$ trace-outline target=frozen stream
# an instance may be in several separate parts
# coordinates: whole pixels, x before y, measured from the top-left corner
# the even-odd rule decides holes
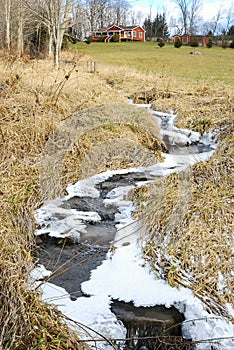
[[[40,264],[32,273],[32,277],[35,282],[33,286],[39,286],[45,300],[50,303],[56,304],[61,311],[70,318],[87,326],[111,339],[125,339],[128,330],[124,320],[120,321],[115,312],[116,305],[114,301],[119,301],[127,307],[146,307],[150,309],[157,305],[161,307],[160,315],[166,314],[168,309],[173,307],[173,313],[178,310],[183,316],[182,334],[185,339],[191,339],[195,341],[217,338],[229,338],[233,336],[233,325],[226,320],[207,313],[201,301],[193,296],[189,289],[182,288],[178,290],[169,286],[164,280],[156,280],[141,257],[142,253],[138,241],[141,230],[140,224],[134,221],[131,214],[134,209],[133,204],[126,198],[126,194],[135,187],[148,183],[158,176],[162,177],[176,171],[180,171],[199,161],[205,161],[212,155],[215,144],[212,135],[202,136],[198,133],[174,127],[175,116],[156,112],[152,112],[161,126],[161,135],[169,149],[169,153],[164,155],[164,162],[146,168],[128,169],[116,171],[108,171],[78,182],[67,187],[67,196],[48,202],[35,213],[38,228],[35,233],[39,244],[38,256]],[[224,339],[216,349],[233,349],[234,345],[231,339]],[[151,350],[150,346],[137,342],[128,343],[128,348]],[[202,342],[195,347],[199,349],[211,349],[210,342]],[[105,342],[99,342],[97,348],[110,348],[109,344]],[[41,283],[42,278],[52,275],[49,282]],[[84,333],[82,338],[86,339],[91,337]],[[200,319],[194,323],[189,321],[195,319]],[[68,239],[64,246],[64,238]],[[64,273],[58,275],[57,270]],[[99,338],[94,332],[92,336]]]

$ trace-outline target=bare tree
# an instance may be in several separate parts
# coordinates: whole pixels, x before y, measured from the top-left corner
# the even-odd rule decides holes
[[[26,18],[25,10],[23,5],[23,1],[22,0],[18,0],[16,9],[17,19],[17,49],[18,55],[22,55],[24,51],[24,26]]]
[[[87,11],[85,6],[84,3],[80,2],[76,4],[73,4],[72,9],[72,20],[71,18],[72,24],[73,24],[71,28],[73,37],[74,37],[74,40],[79,40],[83,39],[89,35],[90,31],[89,26],[89,22],[87,16]]]
[[[175,17],[171,16],[169,22],[169,28],[174,31],[175,34],[182,35],[183,31],[183,29],[180,22]]]
[[[183,33],[187,33],[188,31],[188,18],[189,8],[190,0],[173,0],[175,4],[176,4],[180,11],[181,12],[182,20],[183,29]]]
[[[231,26],[232,25],[234,24],[234,2],[232,2],[230,6],[227,10],[224,11],[225,19],[226,24],[224,28],[223,29],[225,33],[226,34]]]
[[[5,0],[5,33],[5,40],[6,48],[9,50],[11,46],[11,37],[10,33],[11,19],[11,9],[12,5],[11,0]]]
[[[122,25],[126,25],[129,13],[130,6],[127,0],[86,0],[84,6],[86,14],[86,20],[83,21],[84,24],[89,23],[89,32],[91,33],[99,28],[106,27],[110,26],[114,24],[121,26]]]
[[[199,16],[200,12],[202,7],[201,0],[191,0],[189,8],[188,17],[188,23],[189,29],[188,27],[189,33],[189,34],[193,35],[196,32],[199,20],[201,19]]]
[[[49,44],[48,51],[50,54],[50,43],[52,43],[53,51],[54,62],[55,66],[58,66],[60,61],[60,56],[63,39],[64,34],[68,27],[72,25],[71,22],[71,10],[72,6],[77,1],[67,0],[36,0],[38,1],[30,0],[24,0],[24,3],[27,9],[29,9],[39,23],[43,23],[46,28],[47,28],[49,36]]]
[[[219,25],[221,20],[223,19],[225,11],[222,7],[220,7],[217,12],[215,16],[212,19],[212,33],[213,35],[217,35],[219,31]]]
[[[0,12],[0,25],[1,35],[0,33],[1,41],[1,46],[8,50],[12,50],[16,51],[20,56],[24,50],[24,45],[25,25],[27,18],[23,6],[23,0],[0,0],[0,8],[2,8],[2,12]]]
[[[113,7],[114,23],[120,26],[122,25],[126,25],[127,21],[129,7],[129,3],[125,0],[114,0],[112,5]]]
[[[182,34],[188,34],[188,33],[192,34],[195,30],[196,26],[195,26],[198,19],[199,19],[199,15],[202,5],[202,1],[200,0],[173,0],[173,1],[177,6],[179,9],[181,14],[182,28]]]
[[[129,13],[130,21],[132,26],[137,24],[140,25],[142,24],[143,14],[141,11],[132,11],[132,9]]]
[[[100,27],[103,27],[105,22],[106,11],[108,7],[108,0],[87,0],[85,4],[86,12],[86,16],[89,23],[90,32],[96,31],[95,30]]]

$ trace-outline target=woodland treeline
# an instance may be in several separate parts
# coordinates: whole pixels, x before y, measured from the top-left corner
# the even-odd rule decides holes
[[[209,22],[204,22],[200,15],[202,6],[202,0],[173,0],[178,9],[179,14],[176,18],[168,14],[166,10],[162,14],[158,13],[154,19],[152,15],[152,7],[150,7],[148,16],[145,17],[141,12],[135,12],[127,0],[0,0],[1,11],[0,14],[0,49],[5,49],[21,55],[25,52],[32,57],[45,57],[53,55],[55,65],[59,64],[61,47],[68,40],[72,42],[83,39],[99,28],[115,24],[121,26],[139,24],[143,26],[146,31],[146,36],[147,40],[156,40],[161,37],[164,40],[169,37],[171,29],[181,35],[185,33],[193,34],[198,33],[216,35],[233,35],[234,29],[234,4],[228,8],[218,10],[216,16]]]
[[[0,16],[0,49],[15,50],[20,55],[26,52],[32,57],[41,57],[54,54],[55,64],[58,64],[60,57],[60,51],[65,37],[71,41],[75,41],[80,40],[87,36],[96,29],[103,26],[109,26],[111,22],[120,25],[126,25],[129,17],[129,11],[130,6],[126,0],[89,0],[85,1],[69,0],[0,0],[1,11]],[[131,18],[131,21],[136,23],[137,18]]]

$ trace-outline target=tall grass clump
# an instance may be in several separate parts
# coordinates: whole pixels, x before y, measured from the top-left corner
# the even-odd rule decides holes
[[[153,185],[135,191],[135,199],[138,204],[137,216],[142,223],[147,233],[143,240],[143,256],[150,264],[156,275],[167,280],[171,286],[182,286],[192,289],[193,293],[203,301],[209,311],[233,320],[232,316],[229,311],[229,305],[233,305],[233,283],[232,279],[233,259],[233,222],[232,218],[233,212],[231,203],[233,199],[233,158],[234,152],[233,123],[229,121],[220,136],[220,143],[215,153],[208,162],[199,163],[186,173],[170,175],[163,180],[156,180]]]
[[[41,205],[41,198],[38,177],[38,162],[48,136],[59,122],[70,112],[69,104],[63,90],[71,76],[71,67],[56,72],[51,69],[50,62],[32,62],[18,58],[0,52],[0,102],[1,122],[0,126],[1,148],[0,152],[1,160],[0,177],[1,181],[0,254],[1,258],[0,281],[0,322],[1,326],[0,345],[1,349],[40,349],[45,348],[58,349],[79,348],[76,335],[72,333],[64,323],[62,315],[53,307],[49,308],[42,302],[40,295],[28,289],[29,275],[34,263],[33,254],[35,247],[33,236],[34,224],[32,213],[34,209]]]
[[[48,307],[43,303],[39,294],[28,289],[29,274],[35,262],[32,252],[36,249],[33,236],[34,226],[33,211],[42,204],[42,200],[39,179],[40,159],[48,139],[62,120],[67,118],[72,112],[95,104],[99,101],[104,102],[105,96],[102,90],[102,82],[86,73],[82,60],[78,55],[68,63],[64,63],[59,70],[54,70],[52,62],[48,61],[30,61],[26,59],[18,59],[0,52],[0,104],[1,120],[0,128],[1,150],[1,161],[0,176],[1,182],[0,253],[1,257],[0,282],[0,302],[1,306],[0,321],[1,326],[0,345],[1,349],[40,349],[44,348],[57,349],[78,349],[77,336],[72,333],[65,324],[62,315],[52,307]],[[116,99],[116,94],[108,94],[108,101]]]
[[[26,58],[19,58],[0,52],[0,148],[1,166],[0,170],[1,192],[0,203],[1,207],[0,226],[0,310],[0,322],[1,326],[0,349],[79,349],[78,336],[69,329],[65,322],[64,317],[57,309],[44,303],[39,293],[29,289],[30,273],[36,262],[34,251],[37,249],[33,234],[35,228],[33,214],[34,210],[41,206],[44,200],[63,193],[68,182],[93,173],[96,165],[95,149],[99,149],[99,154],[105,154],[110,147],[110,141],[115,140],[122,148],[122,154],[127,153],[122,159],[117,152],[112,166],[110,157],[103,157],[99,171],[106,168],[123,166],[123,162],[131,162],[139,147],[142,153],[137,154],[139,164],[152,153],[152,162],[160,158],[159,149],[163,146],[158,137],[158,128],[153,123],[150,115],[136,113],[135,118],[130,106],[123,104],[126,99],[118,92],[110,88],[98,73],[87,72],[87,62],[91,58],[78,53],[64,52],[60,68],[55,70],[51,61],[31,61]],[[45,192],[43,172],[48,157],[54,152],[56,147],[58,151],[62,149],[62,157],[58,156],[54,164],[62,169],[59,180],[60,186],[54,189],[55,181],[46,187]],[[54,179],[53,169],[47,167],[47,176]],[[96,108],[96,106],[109,103],[109,107]],[[122,108],[117,108],[116,102],[122,103]],[[67,131],[64,138],[63,130]],[[56,137],[59,142],[54,144]],[[129,144],[132,149],[127,151]],[[130,110],[127,118],[128,106]],[[75,154],[78,149],[79,155]]]

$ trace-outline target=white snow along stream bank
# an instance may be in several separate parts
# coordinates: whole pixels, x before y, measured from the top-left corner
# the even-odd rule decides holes
[[[184,288],[178,289],[170,287],[164,280],[158,279],[150,272],[150,268],[142,259],[142,252],[138,240],[141,230],[140,224],[134,221],[130,213],[134,210],[133,204],[125,199],[124,195],[133,187],[127,186],[112,190],[107,196],[106,203],[110,205],[113,201],[118,206],[120,213],[116,214],[119,223],[117,233],[114,241],[115,251],[110,250],[102,264],[92,271],[90,279],[82,284],[82,291],[91,297],[80,297],[72,302],[68,293],[62,288],[48,282],[41,285],[40,290],[45,301],[56,305],[62,313],[75,321],[82,323],[109,338],[125,338],[126,330],[123,325],[110,310],[111,299],[117,299],[127,302],[132,301],[135,306],[146,306],[163,305],[167,307],[174,306],[184,314],[185,320],[182,329],[184,338],[197,341],[196,350],[211,350],[209,339],[218,339],[218,343],[212,349],[229,350],[234,350],[234,326],[230,321],[205,311],[205,307],[199,299],[193,296],[191,290]],[[80,234],[85,234],[85,222],[90,220],[97,221],[101,219],[96,212],[85,213],[64,209],[58,207],[62,202],[75,196],[80,197],[84,196],[92,198],[99,196],[99,192],[94,186],[115,174],[126,174],[130,172],[148,171],[155,176],[164,176],[183,169],[199,161],[207,160],[211,155],[212,151],[189,156],[186,154],[182,155],[164,154],[164,162],[147,168],[127,169],[116,171],[109,171],[78,182],[67,187],[67,196],[47,203],[34,214],[38,224],[47,227],[36,230],[35,234],[39,235],[48,232],[47,220],[50,219],[49,236],[65,237],[63,232],[70,230],[69,234],[75,241],[79,241]],[[42,265],[32,271],[31,278],[34,287],[38,286],[42,277],[50,274]],[[55,212],[60,212],[65,218],[58,222],[52,218]],[[173,130],[173,139],[178,131]],[[111,345],[103,344],[103,348],[109,347]],[[179,139],[184,139],[178,134]]]

